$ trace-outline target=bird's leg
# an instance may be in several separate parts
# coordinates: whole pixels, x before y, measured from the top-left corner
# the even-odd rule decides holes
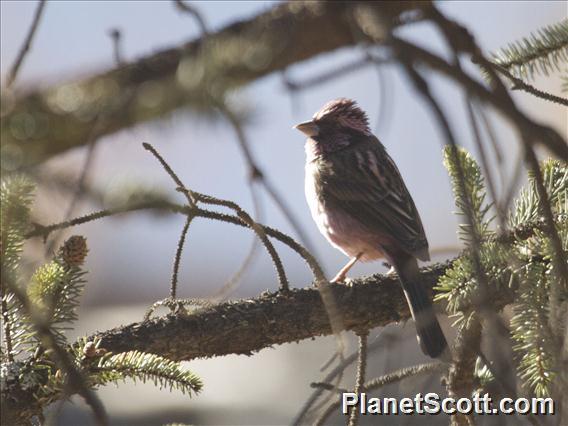
[[[348,262],[337,274],[331,281],[331,283],[336,283],[345,281],[346,275],[348,272],[360,258],[363,254],[364,253],[359,253]]]
[[[386,272],[386,276],[390,277],[394,276],[397,272],[394,266],[387,262],[384,262],[383,265],[390,269]]]

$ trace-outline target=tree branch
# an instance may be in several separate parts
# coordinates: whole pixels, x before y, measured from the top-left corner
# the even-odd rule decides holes
[[[216,32],[174,48],[159,52],[86,79],[59,84],[44,90],[35,90],[15,100],[3,99],[6,106],[1,128],[2,143],[14,145],[21,155],[21,166],[32,165],[71,148],[84,145],[93,127],[95,117],[102,113],[106,122],[94,137],[99,138],[135,124],[161,117],[181,107],[189,107],[199,110],[210,108],[212,99],[219,99],[229,90],[242,86],[301,61],[357,42],[353,36],[349,17],[352,10],[358,7],[359,2],[303,2],[295,1],[278,5],[266,12],[249,19],[233,23]],[[429,6],[429,2],[378,2],[371,5],[382,18],[385,34],[389,25],[395,25],[399,14],[403,11]],[[128,103],[124,99],[136,93],[136,102]],[[36,120],[35,125],[29,125],[29,116]],[[145,102],[150,92],[153,102]],[[160,91],[160,96],[155,96],[156,90]]]
[[[173,360],[187,360],[220,356],[228,354],[251,354],[267,347],[314,337],[332,334],[328,316],[317,288],[311,287],[300,289],[292,289],[286,293],[266,293],[252,299],[226,302],[188,315],[171,315],[120,327],[91,336],[90,340],[96,337],[102,338],[101,347],[113,352],[136,350],[158,354]],[[390,323],[408,319],[410,316],[405,298],[396,277],[376,275],[355,280],[351,286],[332,284],[330,288],[342,312],[345,329],[352,330],[384,326]],[[422,269],[421,275],[425,286],[431,294],[438,279],[452,263],[446,262]],[[496,304],[503,306],[510,301],[510,295],[496,294],[492,296]]]
[[[424,49],[396,37],[391,37],[390,42],[392,47],[402,52],[414,62],[422,63],[453,80],[464,88],[481,101],[495,107],[520,129],[531,136],[530,143],[540,143],[561,159],[568,160],[568,146],[564,137],[551,128],[533,120],[521,112],[515,105],[510,102],[510,98],[492,92],[468,75],[440,57]]]

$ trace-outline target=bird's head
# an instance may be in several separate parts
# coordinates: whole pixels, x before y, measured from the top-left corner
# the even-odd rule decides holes
[[[344,98],[339,98],[326,103],[319,111],[314,114],[313,119],[299,124],[294,127],[299,130],[313,140],[324,145],[338,145],[345,146],[353,136],[360,135],[371,135],[368,118],[365,112],[359,108],[355,101]]]

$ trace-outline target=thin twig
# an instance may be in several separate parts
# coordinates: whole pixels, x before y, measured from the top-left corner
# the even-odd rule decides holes
[[[338,353],[334,352],[330,358],[321,365],[319,371],[322,372],[328,369],[331,364],[337,359],[338,355]]]
[[[476,116],[473,109],[472,102],[467,93],[465,100],[465,104],[469,120],[473,133],[475,142],[480,158],[485,178],[493,205],[496,210],[497,216],[499,223],[499,233],[503,234],[506,230],[506,220],[504,211],[501,209],[497,194],[496,187],[494,181],[493,176],[485,150]]]
[[[349,390],[345,388],[339,388],[334,385],[330,383],[322,382],[312,382],[309,387],[316,389],[320,389],[332,392],[338,394],[345,393],[349,392]]]
[[[305,423],[304,419],[311,410],[318,399],[322,394],[323,389],[315,387],[316,389],[305,402],[290,424],[297,426]],[[329,383],[344,372],[344,370],[352,364],[358,357],[358,352],[354,352],[338,365],[323,378],[321,382]],[[393,333],[389,332],[383,332],[373,340],[368,346],[367,352],[370,353],[379,349],[390,346],[390,342],[393,338]],[[338,388],[335,385],[334,388]]]
[[[560,278],[558,285],[563,281],[568,280],[568,265],[559,235],[554,224],[554,219],[548,199],[548,195],[544,185],[540,168],[533,147],[533,143],[540,138],[544,140],[551,136],[550,132],[544,133],[528,132],[526,126],[517,126],[524,146],[527,163],[534,173],[537,192],[539,196],[539,208],[544,218],[554,251],[553,261]],[[463,27],[443,16],[436,8],[432,8],[433,18],[447,34],[447,40],[451,42],[456,51],[464,51],[472,55],[472,60],[483,68],[490,76],[494,91],[509,109],[517,109],[510,95],[507,91],[503,83],[498,77],[490,61],[484,57],[480,50],[476,45],[470,33]],[[552,288],[551,304],[558,303],[558,294],[554,294],[558,289]],[[450,28],[458,28],[459,38],[453,37],[449,34]],[[556,321],[555,313],[551,312],[550,317],[552,321]],[[550,310],[554,311],[556,307],[552,306]],[[564,141],[564,147],[568,146]],[[556,298],[556,302],[552,301]]]
[[[123,58],[121,46],[122,34],[119,28],[112,28],[109,32],[109,37],[110,35],[113,45],[113,53],[115,64],[118,66],[123,63]]]
[[[448,368],[447,364],[436,362],[431,363],[422,364],[414,366],[402,368],[386,375],[365,382],[364,386],[365,390],[370,391],[376,390],[389,384],[399,381],[403,379],[421,374],[436,372],[443,372]]]
[[[485,320],[489,322],[491,330],[498,330],[497,325],[499,318],[492,302],[489,296],[489,291],[488,280],[482,264],[479,252],[481,245],[481,239],[474,226],[472,205],[465,187],[465,175],[457,154],[456,144],[448,122],[440,107],[429,91],[429,88],[426,82],[406,59],[402,59],[403,64],[406,64],[407,71],[413,80],[417,88],[428,102],[446,136],[446,143],[452,147],[451,151],[453,158],[452,162],[455,164],[458,174],[458,181],[460,192],[464,195],[466,218],[471,229],[472,243],[472,250],[470,251],[478,284],[478,290],[477,299],[474,303],[475,308]],[[461,362],[460,358],[456,357],[457,362]],[[471,422],[470,417],[466,421]],[[456,67],[461,70],[458,64]]]
[[[19,70],[23,62],[31,47],[34,37],[42,16],[46,2],[46,0],[39,0],[33,19],[24,42],[19,51],[15,61],[10,69],[7,79],[7,88],[10,88],[16,80]]]
[[[489,138],[494,155],[497,163],[500,182],[501,187],[504,187],[504,181],[505,183],[504,174],[504,163],[503,154],[500,147],[493,127],[489,118],[486,113],[485,109],[478,100],[473,103],[474,108],[480,117],[484,125],[485,130]],[[508,205],[502,206],[503,211],[508,211]]]
[[[382,65],[392,62],[392,60],[373,56],[370,52],[368,52],[361,58],[357,59],[333,69],[324,72],[315,76],[310,77],[300,81],[295,81],[287,77],[283,80],[286,87],[291,93],[302,91],[313,88],[363,69],[363,67],[371,65]]]
[[[316,259],[318,256],[315,247],[301,223],[293,212],[283,196],[281,194],[265,175],[260,182],[267,192],[272,200],[280,210],[289,223],[297,237],[302,243],[314,256]]]
[[[458,186],[464,200],[466,217],[470,232],[472,248],[470,252],[478,285],[476,297],[474,304],[476,310],[491,322],[497,321],[497,315],[492,301],[489,296],[489,289],[488,280],[480,256],[481,238],[475,226],[472,204],[465,186],[465,174],[458,153],[456,142],[446,117],[438,103],[432,95],[426,82],[413,66],[407,57],[402,56],[401,61],[412,80],[417,90],[429,104],[431,109],[444,133],[446,144],[451,147],[450,153],[458,175]],[[457,351],[454,359],[453,368],[460,373],[450,377],[448,384],[449,391],[461,396],[466,395],[473,390],[473,384],[471,380],[459,380],[458,377],[473,377],[473,372],[470,368],[476,357],[469,349],[470,344],[467,331],[472,327],[482,329],[478,319],[473,319],[470,326],[465,327],[459,336],[465,336],[464,344],[469,350]],[[455,415],[452,419],[452,424],[462,425],[466,424],[473,425],[473,420],[472,416]]]
[[[527,163],[534,173],[537,192],[539,196],[539,208],[545,220],[549,235],[554,251],[553,262],[560,278],[558,285],[565,284],[568,279],[568,265],[561,241],[555,226],[553,216],[537,159],[533,147],[534,142],[538,140],[550,140],[552,132],[536,132],[525,122],[520,121],[517,126],[524,148]],[[472,61],[482,67],[489,75],[493,91],[508,110],[515,110],[516,106],[503,83],[499,78],[491,61],[484,57],[472,36],[464,27],[447,18],[434,7],[428,10],[432,18],[446,35],[446,38],[456,52],[464,52],[472,55]],[[558,324],[555,311],[559,301],[556,287],[551,289],[551,308],[550,318],[553,323]],[[564,142],[564,148],[568,150],[568,145]]]
[[[388,127],[391,122],[390,118],[392,113],[396,107],[395,103],[396,99],[391,93],[391,84],[386,80],[385,69],[380,63],[375,62],[374,67],[377,75],[378,93],[378,101],[377,120],[374,127],[376,136],[383,135],[387,132]],[[367,54],[371,54],[368,51]]]
[[[304,246],[317,258],[314,247],[301,224],[287,204],[284,198],[278,192],[265,175],[256,161],[252,152],[250,145],[240,121],[236,114],[226,105],[218,102],[217,107],[226,118],[231,125],[237,137],[237,141],[248,169],[249,183],[257,182],[263,186],[273,201],[280,210]]]
[[[101,127],[101,119],[100,115],[95,122],[90,138],[81,171],[76,183],[72,196],[64,216],[64,221],[65,221],[71,218],[80,200],[87,178],[89,172],[93,163],[97,138],[96,136],[98,127]],[[46,257],[50,255],[57,244],[60,236],[56,234],[46,246],[44,251]]]
[[[434,362],[436,363],[419,364],[415,366],[402,368],[393,372],[371,380],[364,383],[363,387],[367,392],[376,390],[390,384],[395,383],[408,378],[416,376],[445,370],[447,368],[447,364]],[[323,425],[330,415],[340,407],[340,399],[338,399],[331,404],[330,404],[315,423],[317,425]]]
[[[194,7],[187,2],[185,2],[182,0],[173,0],[174,4],[177,8],[179,10],[183,12],[191,15],[197,22],[200,29],[201,33],[200,37],[203,38],[209,34],[205,21],[200,12]]]
[[[358,334],[359,341],[358,358],[356,380],[355,388],[355,392],[360,398],[361,393],[365,391],[364,385],[365,381],[366,370],[367,362],[367,346],[368,330]],[[360,411],[357,407],[353,407],[350,415],[349,422],[349,426],[357,426],[359,419],[359,411]]]
[[[217,107],[225,116],[228,119],[236,133],[238,142],[249,169],[249,178],[252,180],[258,180],[265,188],[273,200],[278,206],[291,225],[300,239],[308,248],[311,257],[316,263],[313,248],[310,250],[311,245],[299,222],[292,213],[285,202],[283,197],[278,194],[276,190],[268,181],[255,161],[239,119],[229,107],[223,103],[218,103]],[[315,275],[316,283],[321,295],[324,304],[329,313],[330,322],[336,336],[338,353],[342,357],[345,344],[344,339],[341,334],[343,327],[343,322],[341,313],[333,296],[329,291],[327,287],[327,281],[318,263],[318,269],[322,272],[321,276]],[[279,278],[283,277],[279,273]],[[283,281],[281,279],[281,289],[282,285]]]
[[[257,254],[259,245],[259,239],[254,236],[249,249],[246,255],[238,269],[234,273],[219,289],[218,291],[211,296],[211,300],[218,302],[223,300],[234,291],[237,286],[242,279],[246,272],[251,266]]]
[[[223,206],[235,211],[236,215],[254,231],[267,250],[276,269],[281,291],[289,291],[289,283],[281,259],[273,245],[267,237],[266,233],[263,227],[253,220],[252,217],[237,204],[231,201],[221,199],[193,191],[193,193],[197,200],[202,203]]]
[[[277,272],[281,291],[289,291],[289,283],[281,260],[273,245],[267,237],[262,226],[258,225],[247,212],[242,209],[239,205],[234,202],[217,198],[196,192],[186,188],[179,178],[163,158],[151,144],[143,143],[144,148],[151,152],[159,161],[166,171],[178,186],[178,190],[186,195],[191,208],[191,203],[201,202],[207,204],[223,206],[234,210],[239,218],[243,220],[257,235],[267,250],[273,262]]]
[[[521,179],[523,175],[524,167],[524,163],[521,158],[517,158],[515,162],[515,168],[509,182],[507,186],[504,190],[504,195],[501,208],[502,207],[503,211],[508,211],[509,207],[513,200],[515,195],[519,189]],[[522,154],[519,155],[522,156]]]
[[[86,143],[88,147],[77,183],[69,205],[64,216],[64,221],[69,220],[76,208],[81,198],[81,195],[84,190],[86,182],[94,161],[96,148],[99,138],[109,124],[107,115],[99,110],[94,119],[93,124],[88,133]],[[59,235],[57,235],[46,245],[45,256],[49,255],[53,252],[53,248],[57,245]],[[126,96],[121,100],[126,108],[135,98],[137,91],[126,92]]]
[[[513,399],[517,398],[517,390],[507,381],[506,374],[497,366],[493,366],[490,361],[482,350],[479,350],[477,355],[496,380],[495,381],[499,386],[502,392]],[[543,424],[539,417],[533,414],[521,415],[519,413],[515,413],[520,423],[526,417],[533,426],[542,426]],[[514,364],[506,367],[509,371],[514,368]]]
[[[490,62],[495,69],[496,70],[512,82],[512,90],[520,90],[524,91],[544,100],[566,106],[568,106],[568,99],[543,91],[527,83],[521,79],[516,77],[512,74],[504,67],[494,62]]]
[[[185,190],[181,191],[186,197],[188,202],[189,207],[194,207],[196,204],[196,200],[193,193],[190,189],[186,188],[181,180],[161,155],[151,144],[147,143],[142,143],[143,147],[147,150],[153,154],[160,163],[164,169],[176,184],[178,188],[182,188]]]
[[[191,215],[187,215],[180,237],[177,247],[175,257],[172,275],[171,281],[170,294],[170,298],[174,300],[177,298],[177,293],[178,275],[181,258],[186,237],[189,227],[194,217]]]
[[[484,310],[488,310],[491,302],[488,298],[488,281],[480,259],[479,250],[481,243],[481,238],[477,233],[474,218],[472,203],[465,185],[465,173],[458,155],[458,150],[453,133],[445,115],[440,106],[431,93],[428,84],[423,78],[414,68],[412,64],[406,56],[402,56],[401,60],[416,89],[422,96],[430,106],[433,113],[438,123],[444,134],[446,145],[451,147],[450,153],[452,158],[451,160],[455,165],[458,176],[459,189],[464,198],[466,218],[472,235],[472,248],[471,252],[475,273],[478,278],[480,294],[479,295],[480,301],[479,305],[484,307]],[[404,55],[403,51],[398,53]]]
[[[237,286],[242,279],[246,272],[252,265],[258,251],[260,240],[254,235],[248,253],[247,254],[239,267],[235,272],[225,283],[210,299],[218,302],[225,299]],[[251,183],[249,186],[252,200],[253,202],[254,218],[255,222],[259,223],[263,222],[263,211],[259,197],[256,191],[255,185]]]
[[[535,122],[519,111],[517,107],[508,100],[494,93],[475,80],[465,73],[438,56],[428,51],[394,36],[392,36],[388,41],[391,46],[398,51],[403,52],[414,61],[426,64],[431,68],[443,74],[470,91],[483,102],[491,104],[504,114],[521,132],[526,132],[534,135],[534,139],[530,143],[539,142],[561,159],[568,160],[568,146],[562,136],[557,132],[550,128]]]
[[[170,210],[175,213],[188,214],[193,214],[197,217],[206,218],[225,222],[245,227],[251,226],[239,217],[203,209],[196,207],[189,207],[162,201],[150,201],[114,209],[106,209],[91,213],[80,217],[46,226],[35,224],[35,228],[24,236],[27,239],[40,236],[44,238],[54,231],[68,228],[104,218],[113,216],[124,213],[143,210],[156,209],[165,209]],[[309,251],[291,237],[280,231],[266,226],[260,225],[266,234],[282,242],[300,255],[305,260],[317,281],[325,281],[325,275],[316,260]]]
[[[538,196],[538,204],[540,212],[544,219],[546,230],[551,242],[554,253],[552,257],[554,268],[559,279],[552,281],[549,300],[549,314],[551,329],[554,337],[559,338],[559,333],[561,333],[562,324],[561,320],[558,316],[561,300],[562,288],[566,288],[568,277],[568,264],[561,240],[555,225],[554,217],[551,208],[548,195],[543,180],[541,169],[533,149],[529,144],[525,144],[526,159],[532,171]],[[561,354],[559,347],[558,354]],[[556,342],[556,339],[551,340]],[[523,135],[524,138],[528,137]]]
[[[500,349],[495,352],[496,363],[500,369],[499,374],[494,375],[499,383],[505,388],[512,388],[516,377],[512,355],[512,346],[510,343],[510,333],[502,328],[501,318],[496,315],[491,315],[489,318],[491,326],[489,327],[486,338],[488,345],[493,345]],[[474,112],[472,103],[468,93],[465,101],[469,119],[474,135],[474,139],[480,155],[482,165],[492,201],[497,213],[497,217],[499,225],[497,239],[501,238],[506,238],[507,224],[505,213],[498,200],[490,168],[484,147],[476,116]],[[507,250],[509,263],[517,270],[521,267],[519,260],[511,250]]]
[[[488,317],[490,324],[487,331],[486,338],[487,344],[495,347],[499,349],[494,352],[494,357],[500,373],[494,375],[501,386],[505,388],[513,388],[516,378],[516,373],[514,369],[514,364],[512,356],[512,346],[510,343],[510,333],[503,329],[500,316],[495,315],[491,315]],[[497,234],[497,239],[504,239],[507,235],[507,222],[505,212],[502,208],[498,199],[487,157],[485,151],[478,123],[469,94],[467,94],[466,104],[466,108],[480,157],[492,201],[497,213],[497,217],[499,225]],[[507,249],[509,264],[517,270],[521,267],[519,260],[513,251]]]

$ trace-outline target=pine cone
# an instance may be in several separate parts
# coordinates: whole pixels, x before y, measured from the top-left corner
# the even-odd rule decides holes
[[[64,244],[61,248],[60,253],[63,260],[67,265],[72,266],[78,266],[82,265],[87,255],[88,251],[86,240],[83,236],[75,235],[66,240]]]

